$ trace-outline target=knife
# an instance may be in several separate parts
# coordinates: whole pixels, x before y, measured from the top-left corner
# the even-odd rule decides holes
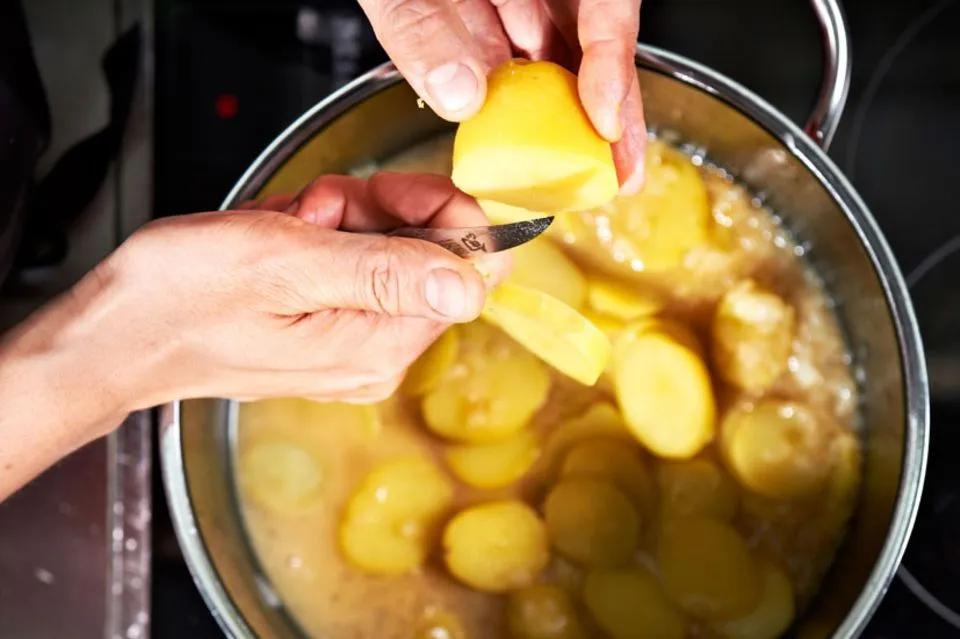
[[[464,259],[470,259],[485,253],[493,253],[510,249],[528,242],[543,233],[553,221],[553,216],[504,224],[474,227],[446,228],[432,228],[402,227],[387,233],[387,235],[417,239],[435,243]]]

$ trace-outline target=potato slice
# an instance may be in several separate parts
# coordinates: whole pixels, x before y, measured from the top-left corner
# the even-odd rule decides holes
[[[851,433],[843,432],[833,440],[831,447],[832,461],[830,475],[823,493],[818,502],[820,507],[818,512],[813,518],[813,522],[819,529],[826,539],[830,540],[835,544],[841,542],[855,508],[862,478],[862,455],[857,437]]]
[[[280,513],[293,514],[305,511],[318,503],[322,494],[324,475],[322,463],[314,454],[293,442],[268,441],[256,444],[242,452],[240,459],[239,477],[246,492],[261,506]]]
[[[675,461],[663,460],[658,463],[656,469],[656,478],[659,490],[661,508],[664,518],[671,518],[679,516],[703,516],[725,521],[733,520],[738,504],[738,496],[737,487],[729,476],[710,459],[698,458],[693,460]]]
[[[402,391],[411,396],[421,396],[435,388],[456,360],[459,348],[459,334],[455,326],[447,329],[413,364],[408,370],[402,386]]]
[[[795,614],[795,606],[793,585],[784,571],[769,561],[763,561],[760,566],[762,578],[762,594],[758,605],[748,614],[731,620],[715,624],[713,628],[723,636],[729,639],[775,639],[783,634],[793,621]]]
[[[605,203],[615,196],[619,187],[610,144],[595,131],[580,102],[576,76],[557,64],[544,61],[532,62],[518,59],[505,62],[488,76],[486,101],[478,113],[459,125],[454,141],[452,178],[457,187],[474,197],[492,200],[534,211],[557,212],[588,209]]]
[[[610,482],[587,478],[567,478],[554,487],[548,495],[544,505],[545,520],[552,545],[563,555],[581,564],[592,567],[613,567],[625,564],[630,560],[638,544],[640,520],[636,510],[627,496]]]
[[[561,422],[554,427],[545,441],[543,458],[548,466],[548,475],[553,477],[569,450],[579,442],[594,438],[611,438],[628,442],[633,440],[632,434],[627,429],[618,410],[609,403],[604,401],[592,404],[583,414]]]
[[[477,488],[488,489],[505,487],[515,482],[526,473],[539,457],[540,447],[537,437],[529,432],[522,431],[508,439],[490,444],[472,444],[447,447],[445,455],[447,463],[454,475],[466,484]]]
[[[830,464],[824,463],[825,453],[829,448],[834,428],[826,419],[799,402],[765,399],[758,402],[743,402],[731,409],[725,417],[721,427],[721,446],[727,464],[740,482],[751,490],[761,495],[778,499],[790,499],[813,495],[822,488],[830,472]]]
[[[610,481],[632,500],[638,511],[644,517],[652,517],[655,513],[657,497],[652,478],[644,462],[630,446],[625,446],[623,441],[612,438],[598,438],[584,441],[574,446],[566,456],[561,471],[562,477],[586,477]]]
[[[682,639],[685,635],[686,620],[664,594],[657,580],[642,566],[622,569],[594,571],[588,574],[585,582],[583,596],[585,604],[596,622],[613,639],[642,639],[646,638],[669,639]]]
[[[486,503],[471,507],[455,515],[447,525],[443,537],[446,566],[455,577],[472,588],[490,592],[501,592],[531,585],[549,561],[547,536],[543,523],[532,509],[521,501],[509,500]]]
[[[589,386],[595,383],[609,362],[611,350],[610,341],[605,334],[574,309],[541,291],[511,284],[503,283],[489,295],[482,313],[483,318],[500,328],[530,351],[561,372],[579,382]]]
[[[477,202],[491,222],[495,224],[504,224],[533,219],[543,217],[544,213],[540,212],[530,211],[520,207],[512,206],[492,200],[478,199]]]
[[[731,384],[752,392],[760,392],[771,386],[786,368],[794,334],[795,316],[793,308],[781,298],[773,293],[760,288],[750,279],[739,284],[724,295],[717,307],[712,325],[713,343],[713,356],[719,375]]]
[[[652,290],[646,289],[637,284],[628,284],[605,278],[601,279],[590,279],[587,285],[587,297],[590,307],[597,312],[616,319],[627,322],[641,318],[651,316],[662,310],[664,303],[662,296]]]
[[[507,602],[506,613],[511,639],[585,639],[586,635],[567,592],[555,585],[543,584],[528,587],[510,593]]]
[[[615,342],[612,369],[617,398],[627,425],[641,443],[657,455],[669,458],[690,458],[712,440],[714,433],[715,403],[708,370],[686,337],[673,330],[667,330],[661,322],[649,321],[621,334]]]
[[[573,309],[578,309],[583,306],[586,295],[586,279],[578,267],[565,255],[563,251],[548,239],[539,238],[509,251],[514,261],[514,267],[507,281],[520,286],[541,291],[557,299]]]
[[[432,535],[441,517],[451,504],[453,489],[447,478],[430,462],[424,458],[413,456],[390,460],[373,469],[360,484],[348,502],[340,527],[340,544],[346,558],[356,567],[373,574],[392,575],[405,573],[421,565],[427,555]]]
[[[422,401],[422,412],[426,424],[434,433],[453,440],[476,443],[490,443],[508,438],[524,427],[546,400],[550,385],[549,375],[538,359],[494,328],[480,321],[461,326],[461,352],[458,359],[434,389],[425,395]]]
[[[666,521],[658,540],[657,555],[662,582],[667,593],[673,601],[689,614],[711,621],[726,620],[742,616],[754,609],[760,600],[762,585],[759,569],[740,534],[728,524],[707,517],[683,517]]]

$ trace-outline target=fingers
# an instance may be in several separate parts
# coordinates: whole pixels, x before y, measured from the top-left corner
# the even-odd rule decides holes
[[[644,179],[646,136],[646,129],[639,84],[635,74],[630,91],[621,110],[623,133],[618,141],[612,145],[613,154],[619,181],[621,185],[620,193],[624,195],[631,195],[637,193],[643,185]]]
[[[488,71],[494,68],[511,57],[511,48],[503,27],[495,9],[489,0],[452,0],[462,21],[478,46]]]
[[[533,60],[549,59],[562,64],[570,63],[570,52],[560,33],[554,25],[541,0],[491,0],[496,9],[507,36],[514,47],[525,56]]]
[[[261,200],[247,200],[236,206],[236,210],[257,210],[284,211],[296,197],[292,194],[275,194],[266,197]]]
[[[307,185],[290,205],[287,212],[303,220],[322,227],[331,229],[342,228],[349,231],[362,232],[381,231],[396,227],[398,222],[369,197],[367,181],[360,178],[340,175],[325,175],[317,178]]]
[[[439,116],[452,121],[460,121],[475,113],[483,103],[486,91],[486,74],[490,69],[484,53],[465,24],[451,0],[360,0],[360,4],[371,23],[378,39],[397,67],[414,89]],[[470,7],[471,15],[477,7]]]

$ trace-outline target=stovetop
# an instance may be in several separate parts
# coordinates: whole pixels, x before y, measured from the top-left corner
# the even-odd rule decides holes
[[[932,432],[929,469],[919,519],[901,571],[863,636],[880,638],[960,636],[960,496],[960,480],[951,456],[960,449],[956,427],[960,417],[960,289],[960,168],[953,148],[960,137],[960,0],[877,0],[845,2],[853,48],[853,84],[846,112],[830,154],[859,191],[878,220],[911,283],[928,355],[933,389]],[[215,208],[244,169],[287,124],[342,83],[385,59],[354,1],[164,0],[157,3],[156,212],[162,215]],[[737,0],[643,0],[641,40],[700,60],[748,86],[798,122],[813,103],[820,72],[819,32],[805,0]],[[153,633],[158,637],[207,637],[219,632],[190,579],[173,536],[157,477],[155,483],[153,590]]]

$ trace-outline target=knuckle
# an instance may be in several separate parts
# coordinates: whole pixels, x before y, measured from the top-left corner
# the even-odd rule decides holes
[[[384,0],[380,6],[380,24],[387,26],[392,33],[409,38],[418,38],[431,29],[442,15],[442,3],[429,0]]]
[[[384,241],[374,250],[369,252],[367,257],[360,262],[364,273],[355,280],[365,289],[359,292],[361,299],[367,299],[373,310],[390,315],[400,314],[402,281],[400,261],[396,251],[389,242]]]

